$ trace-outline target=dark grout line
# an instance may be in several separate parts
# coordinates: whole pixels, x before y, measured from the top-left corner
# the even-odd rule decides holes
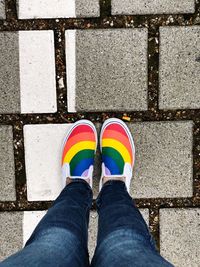
[[[0,114],[0,124],[13,124],[16,122],[21,121],[23,125],[30,124],[46,124],[53,123],[51,124],[58,123],[73,123],[81,118],[85,118],[90,120],[94,122],[102,122],[106,119],[110,117],[114,117],[121,118],[121,120],[125,113],[130,119],[130,122],[138,122],[158,121],[156,122],[163,121],[179,121],[192,120],[195,122],[199,120],[200,116],[200,109],[176,110],[168,110],[148,111],[140,111],[124,112],[120,111],[106,112],[86,112],[68,113],[66,109],[66,102],[62,103],[59,102],[59,107],[64,106],[63,110],[58,110],[60,111],[56,113],[36,114]],[[66,100],[66,93],[64,88],[63,90],[59,91],[58,97],[64,98],[63,94],[65,94],[65,98]]]
[[[18,204],[22,202],[26,201],[27,197],[26,178],[25,169],[24,147],[23,129],[23,125],[22,121],[17,121],[13,126],[13,137],[14,151],[15,171],[16,191],[16,200]]]
[[[7,22],[8,21],[12,21],[12,22],[16,20],[17,20],[17,5],[16,1],[18,0],[5,0],[6,17]]]
[[[155,28],[154,26],[150,24],[149,26],[148,33],[148,48],[147,52],[148,62],[148,109],[153,112],[158,112],[158,107],[159,87],[159,46],[160,42],[159,35],[159,28]]]
[[[146,208],[152,210],[162,209],[167,208],[171,209],[174,208],[200,208],[200,197],[192,197],[190,198],[151,198],[135,199],[134,202],[138,208],[142,208],[140,209]],[[52,205],[53,201],[28,201],[23,198],[23,203],[18,201],[13,202],[9,201],[1,201],[0,204],[0,211],[14,211],[35,210],[44,210],[48,208]],[[93,203],[92,210],[96,210],[95,200],[94,198]]]
[[[194,196],[200,198],[200,116],[198,122],[194,124],[193,135],[193,184]]]
[[[160,222],[159,215],[159,209],[155,208],[153,209],[149,209],[149,228],[151,233],[154,238],[158,251],[160,251],[160,233],[159,220]]]
[[[107,16],[111,16],[111,0],[99,0],[100,6],[100,16],[101,18],[105,18]]]
[[[67,97],[66,78],[66,71],[65,52],[65,32],[64,30],[60,31],[61,30],[56,30],[54,31],[55,51],[55,60],[56,74],[57,102],[57,112],[61,112],[62,114],[62,110],[68,111],[67,110]]]

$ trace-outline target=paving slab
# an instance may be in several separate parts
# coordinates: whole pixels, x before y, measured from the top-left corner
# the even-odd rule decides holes
[[[189,27],[160,27],[160,38],[161,42],[160,49],[160,71],[159,76],[160,80],[160,84],[159,107],[162,109],[196,109],[200,108],[200,74],[200,26],[193,26]]]
[[[192,155],[193,137],[192,133],[193,123],[192,121],[187,121],[183,122],[149,122],[128,124],[129,127],[134,138],[136,149],[136,159],[131,188],[131,195],[135,198],[157,198],[162,197],[166,198],[185,197],[191,197],[193,194],[193,160]]]
[[[19,19],[26,19],[49,18],[60,18],[81,17],[96,17],[100,16],[100,9],[99,0],[50,0],[52,1],[46,0],[19,0],[17,1],[18,11],[18,15]]]
[[[195,11],[195,0],[167,0],[169,1],[161,0],[123,0],[125,1],[117,0],[111,0],[112,12],[113,15],[131,15],[158,14],[173,14],[190,13],[194,13]]]
[[[0,0],[0,21],[2,19],[6,19],[5,8],[5,0]]]
[[[81,111],[117,111],[147,110],[147,41],[148,33],[147,29],[100,29],[96,30],[66,30],[66,53],[67,75],[68,107],[68,112]]]
[[[56,112],[57,108],[56,99],[55,63],[54,38],[53,31],[21,31],[17,32],[0,32],[0,51],[1,55],[0,68],[0,113],[43,113]]]
[[[2,125],[0,127],[0,141],[1,139],[0,146],[0,201],[12,201],[16,200],[15,181],[15,169],[14,160],[13,141],[13,137],[12,126]]]
[[[17,32],[0,32],[0,52],[1,56],[0,65],[0,113],[20,113],[20,87],[19,64],[19,37]]]
[[[21,103],[21,113],[53,113],[57,111],[56,96],[56,86],[55,61],[54,40],[54,36],[53,31],[19,31],[19,40],[20,48],[19,52],[20,56],[20,81]]]
[[[2,260],[21,249],[25,244],[31,235],[36,226],[46,213],[46,211],[27,211],[23,212],[0,212],[0,221],[1,227],[0,231],[1,239],[1,244],[4,244],[0,248],[0,260]],[[90,215],[89,232],[88,231],[89,236],[88,247],[91,260],[96,246],[97,231],[98,223],[98,217],[97,212],[91,211]],[[149,209],[140,209],[141,213],[148,225],[149,223]]]
[[[195,267],[199,267],[200,257],[199,251],[200,245],[200,223],[199,225],[200,218],[200,208],[193,208],[189,209],[160,209],[160,230],[161,254],[167,259],[171,262],[177,267],[189,267],[187,266]]]
[[[0,231],[1,240],[0,253],[0,261],[6,258],[12,254],[16,252],[21,248],[23,243],[22,236],[22,228],[23,212],[0,212],[0,226],[1,224]]]
[[[26,173],[27,181],[28,199],[29,201],[48,200],[52,200],[56,198],[60,192],[62,187],[61,184],[61,163],[62,143],[66,134],[70,128],[71,124],[49,124],[47,125],[26,125],[24,128],[25,157]]]

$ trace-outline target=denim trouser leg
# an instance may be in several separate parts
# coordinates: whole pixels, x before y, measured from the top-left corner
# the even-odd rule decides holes
[[[148,228],[139,211],[134,205],[132,199],[129,195],[123,182],[119,181],[108,181],[103,187],[97,199],[97,207],[99,215],[99,222],[97,246],[94,257],[92,261],[92,267],[134,267],[132,266],[140,267],[168,267],[172,265],[162,258],[156,250],[155,247],[154,242],[148,230]]]
[[[92,192],[89,185],[84,180],[76,180],[65,187],[65,188],[36,228],[30,238],[27,242],[25,248],[10,257],[0,264],[1,267],[54,267],[60,266],[63,267],[88,267],[89,265],[87,245],[88,233],[89,212],[92,202]]]

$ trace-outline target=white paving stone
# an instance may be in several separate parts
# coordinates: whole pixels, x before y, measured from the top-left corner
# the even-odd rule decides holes
[[[23,214],[23,245],[25,245],[25,244],[30,237],[32,233],[36,227],[39,222],[43,217],[46,213],[46,211],[25,211]]]
[[[57,111],[56,94],[55,66],[54,40],[53,31],[20,31],[19,35],[20,77],[21,108],[21,113],[52,113]]]
[[[62,18],[71,17],[75,17],[75,0],[27,0],[18,0],[18,16],[20,19],[35,18],[55,18],[59,17]]]
[[[171,262],[177,267],[200,267],[200,209],[196,208],[189,209],[160,209],[160,231],[161,253],[162,255]]]
[[[24,128],[25,156],[26,172],[27,182],[28,196],[28,200],[32,201],[45,200],[52,200],[56,198],[60,192],[62,187],[61,184],[61,161],[62,143],[65,135],[71,125],[69,124],[54,124],[49,125],[26,125]]]

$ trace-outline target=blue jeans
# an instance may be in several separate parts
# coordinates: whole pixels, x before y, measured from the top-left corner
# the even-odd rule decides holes
[[[87,244],[88,240],[88,232],[89,214],[92,203],[92,191],[89,185],[84,181],[78,179],[66,186],[47,213],[38,225],[22,250],[8,258],[0,264],[1,267],[55,267],[59,266],[64,267],[90,267]],[[97,245],[94,256],[91,263],[91,267],[130,267],[134,266],[139,267],[168,267],[172,265],[162,258],[156,250],[153,240],[148,230],[147,226],[140,213],[133,203],[133,201],[127,191],[124,183],[120,181],[108,181],[103,187],[97,199],[97,207],[99,219]]]

